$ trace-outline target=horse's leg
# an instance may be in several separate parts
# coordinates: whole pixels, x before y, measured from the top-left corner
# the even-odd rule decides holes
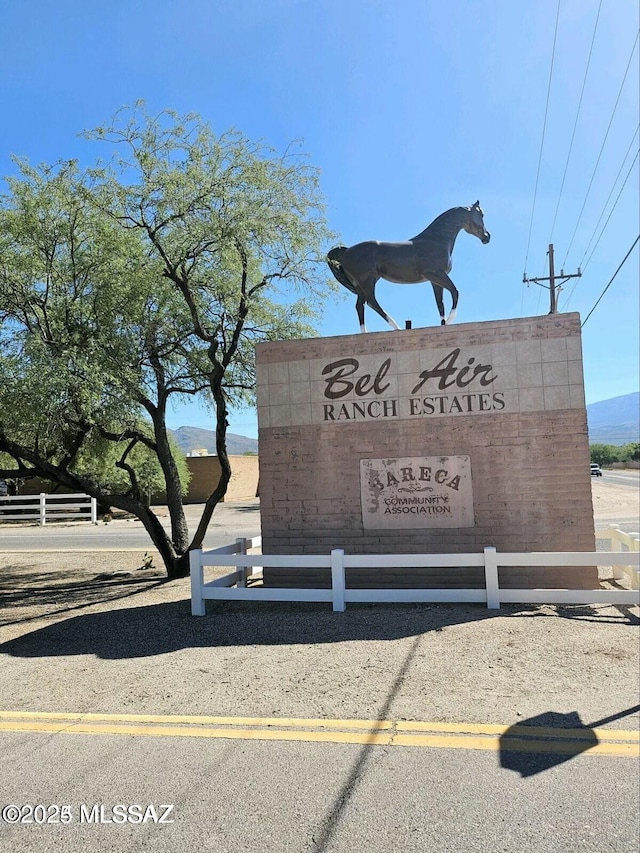
[[[437,306],[441,320],[441,325],[445,325],[445,315],[443,297],[443,289],[441,286],[437,285],[432,282],[433,290]]]
[[[371,308],[372,308],[390,325],[392,329],[397,330],[400,328],[396,322],[379,304],[373,294],[367,301]]]
[[[367,329],[365,323],[364,316],[365,296],[359,293],[357,299],[356,306],[356,310],[358,315],[361,333],[366,333]]]
[[[456,315],[457,306],[459,294],[457,288],[447,274],[443,271],[438,271],[437,275],[432,273],[431,278],[432,284],[437,285],[446,289],[451,293],[452,299],[452,308],[445,322],[448,324],[452,322]],[[443,312],[441,310],[441,316],[443,316]]]
[[[377,279],[375,279],[364,289],[368,292],[366,299],[367,304],[372,308],[395,330],[399,330],[399,327],[394,319],[381,307],[376,298],[374,290]]]

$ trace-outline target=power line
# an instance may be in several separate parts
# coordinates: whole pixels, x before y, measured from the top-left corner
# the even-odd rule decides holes
[[[550,68],[542,132],[538,162],[535,183],[530,222],[524,269],[524,274],[526,278],[526,273],[529,253],[535,209],[544,143],[546,130],[554,63],[560,7],[560,0],[558,1]]]
[[[581,325],[582,329],[588,320],[614,280],[633,250],[640,240],[640,235],[638,235],[622,261],[591,310]]]
[[[625,178],[607,219],[589,256],[586,262],[585,267],[588,265],[596,249],[612,215],[616,207],[621,195],[634,167],[640,153],[640,151],[638,151]]]
[[[567,173],[572,151],[585,88],[592,55],[602,3],[602,0],[600,0],[598,8],[585,71],[571,138],[560,189],[555,211],[549,239],[549,243],[553,243],[553,236]]]
[[[595,230],[590,239],[588,247],[580,264],[583,274],[590,262],[605,231],[633,169],[640,153],[638,150],[634,159],[624,180],[612,207],[589,256],[584,266],[582,264],[595,234]],[[563,305],[562,310],[566,310],[576,288],[578,282],[575,282],[566,300]],[[604,207],[601,215],[596,226],[597,228],[601,219],[614,187],[621,170],[620,170]],[[625,161],[627,155],[625,153]]]
[[[604,204],[600,215],[589,240],[580,263],[581,267],[590,247],[602,218],[613,193],[630,151],[640,128],[640,123],[636,128],[633,137],[625,154],[608,196]],[[628,174],[623,183],[623,188],[629,176]],[[636,160],[638,156],[636,152]],[[634,164],[632,164],[631,169],[632,169]]]
[[[563,267],[566,262],[579,226],[593,183],[595,176],[613,121],[629,70],[637,45],[640,31],[637,31],[633,46],[625,71],[623,78],[612,112],[608,125],[590,180],[574,231],[570,240],[568,248],[562,264]]]

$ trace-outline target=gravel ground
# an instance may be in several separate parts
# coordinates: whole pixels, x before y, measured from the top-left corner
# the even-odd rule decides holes
[[[0,708],[8,710],[127,712],[131,713],[413,719],[435,721],[508,723],[547,712],[578,712],[586,725],[618,716],[608,725],[628,729],[638,724],[639,680],[638,608],[617,606],[512,606],[489,612],[483,605],[351,605],[344,614],[334,614],[327,605],[224,603],[208,603],[207,618],[190,617],[188,579],[165,583],[161,568],[143,566],[143,552],[0,554],[0,654]],[[593,482],[594,507],[598,526],[638,518],[638,495],[634,490]]]

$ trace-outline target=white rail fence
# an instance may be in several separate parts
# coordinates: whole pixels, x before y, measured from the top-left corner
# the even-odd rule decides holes
[[[251,539],[237,539],[235,544],[208,551],[196,550],[190,553],[191,599],[192,616],[204,616],[206,600],[290,601],[331,603],[334,611],[344,611],[348,603],[365,602],[394,603],[437,602],[460,603],[486,603],[488,608],[497,609],[504,603],[595,604],[640,604],[640,591],[637,586],[640,554],[627,551],[579,552],[498,553],[494,547],[486,547],[482,553],[467,554],[389,555],[346,555],[342,549],[333,549],[329,555],[276,555],[248,554],[249,550],[260,547],[261,537]],[[502,566],[518,567],[551,566],[626,566],[634,573],[636,587],[630,590],[612,589],[579,590],[557,589],[500,589],[498,569]],[[448,568],[484,567],[485,588],[473,589],[349,589],[345,583],[345,568],[401,568],[405,567]],[[246,585],[260,579],[260,571],[263,566],[331,569],[331,588],[270,588]],[[233,567],[234,571],[206,583],[204,579],[204,566]]]
[[[97,504],[96,499],[82,493],[64,494],[55,494],[41,493],[37,495],[30,495],[6,497],[0,498],[0,523],[7,520],[38,520],[40,525],[44,526],[48,521],[66,518],[89,521],[93,524],[97,524]]]
[[[634,553],[640,552],[640,533],[636,532],[627,533],[618,528],[616,525],[612,525],[605,529],[596,529],[596,541],[604,540],[608,540],[608,546],[607,550]],[[632,589],[637,590],[640,586],[640,580],[638,568],[632,565],[613,565],[613,577],[617,580],[626,579],[630,582]]]

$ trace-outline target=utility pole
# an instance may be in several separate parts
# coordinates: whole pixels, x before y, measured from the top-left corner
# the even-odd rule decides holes
[[[562,288],[562,285],[568,280],[575,277],[581,277],[582,274],[580,268],[574,274],[565,274],[563,270],[560,271],[560,275],[556,277],[555,273],[554,256],[554,248],[553,244],[549,244],[548,252],[549,260],[549,277],[531,277],[523,276],[523,283],[535,283],[548,289],[550,293],[550,314],[557,314],[557,297]],[[562,279],[559,285],[556,285],[556,278]],[[549,285],[542,283],[548,281]]]

